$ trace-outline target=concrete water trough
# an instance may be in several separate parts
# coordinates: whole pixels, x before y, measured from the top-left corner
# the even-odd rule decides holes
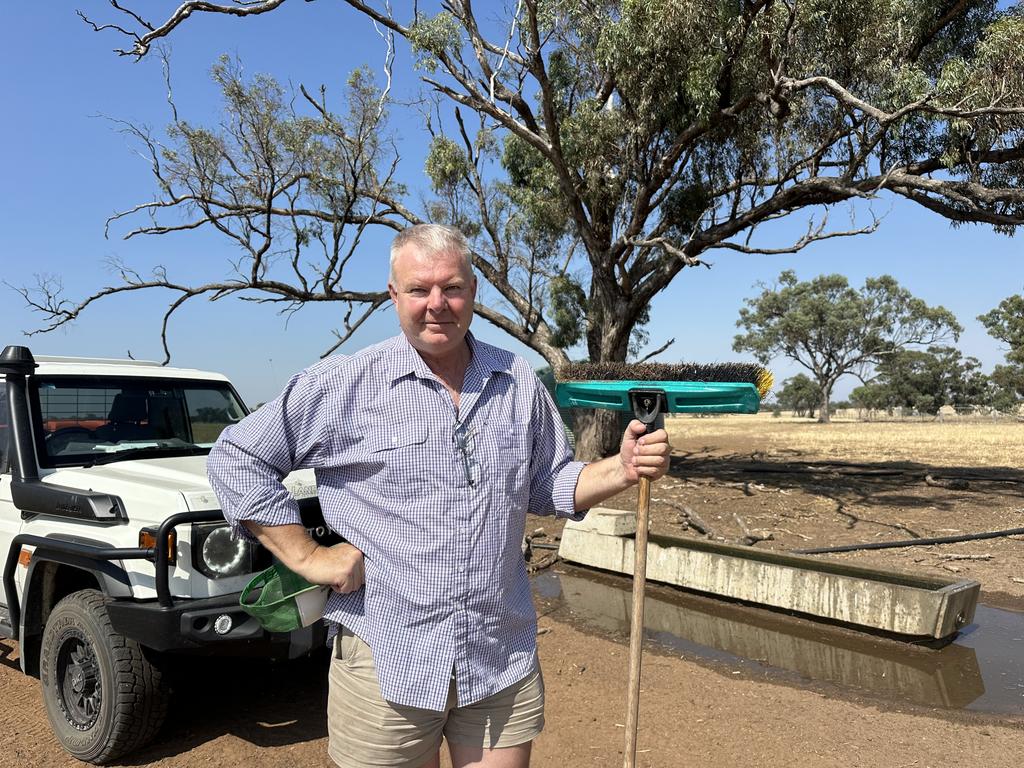
[[[916,638],[946,639],[973,621],[980,588],[979,582],[964,580],[954,581],[853,566],[833,561],[698,540],[653,535],[649,537],[646,579],[708,594],[799,613],[806,616]],[[596,508],[582,521],[565,524],[558,555],[566,561],[623,574],[633,574],[635,519],[633,512]]]
[[[1015,705],[1009,696],[1003,700],[992,686],[986,692],[980,660],[974,648],[951,643],[938,652],[878,640],[872,636],[793,619],[763,610],[751,610],[741,604],[729,604],[683,591],[669,598],[663,594],[647,597],[645,604],[645,629],[648,642],[689,658],[704,658],[732,664],[755,661],[762,669],[795,673],[800,679],[832,683],[885,697],[931,707],[966,709],[976,702],[981,711],[1019,711],[1024,704]],[[585,577],[546,572],[559,586],[558,599],[569,609],[574,621],[606,633],[628,634],[631,618],[631,593],[627,584],[610,585],[593,576]]]

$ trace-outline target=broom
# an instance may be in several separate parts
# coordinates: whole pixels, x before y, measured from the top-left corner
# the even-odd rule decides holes
[[[574,363],[560,369],[555,398],[561,407],[596,408],[630,412],[647,427],[647,434],[664,427],[664,413],[755,413],[773,382],[771,373],[759,365],[748,363],[702,364],[677,364]],[[638,487],[630,640],[629,677],[624,768],[635,767],[642,651],[650,489],[650,479],[641,476]]]

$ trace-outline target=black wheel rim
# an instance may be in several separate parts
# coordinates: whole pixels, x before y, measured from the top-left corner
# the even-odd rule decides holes
[[[87,730],[95,724],[99,716],[102,699],[102,686],[98,661],[93,647],[80,632],[72,632],[63,640],[58,653],[56,671],[56,680],[58,691],[58,700],[62,713],[69,724],[79,730]]]

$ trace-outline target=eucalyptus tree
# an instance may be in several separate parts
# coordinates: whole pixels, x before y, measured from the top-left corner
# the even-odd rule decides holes
[[[984,324],[990,335],[1007,345],[1007,360],[1012,363],[1024,365],[1024,295],[1017,294],[1006,298],[997,307],[977,318]]]
[[[903,288],[890,276],[868,278],[860,289],[851,288],[846,277],[838,274],[822,275],[808,281],[800,282],[793,271],[783,271],[775,285],[765,287],[760,295],[746,300],[736,324],[746,332],[735,336],[734,350],[752,352],[764,365],[780,355],[793,360],[809,372],[820,393],[818,421],[830,421],[829,403],[833,387],[842,376],[853,373],[863,376],[872,366],[884,364],[887,358],[915,346],[927,346],[958,336],[962,329],[954,316],[943,307],[930,307]]]
[[[687,268],[709,266],[717,250],[763,257],[794,252],[831,237],[870,233],[879,225],[873,214],[837,231],[827,221],[832,207],[889,194],[908,199],[955,223],[982,222],[1009,234],[1024,218],[1024,22],[1018,2],[1002,8],[995,0],[520,0],[499,3],[344,0],[357,16],[382,33],[385,68],[379,114],[385,113],[394,79],[407,75],[392,68],[394,45],[409,45],[425,90],[440,99],[444,121],[421,122],[434,133],[427,165],[434,196],[418,207],[381,173],[352,208],[389,227],[427,218],[458,223],[473,237],[474,261],[493,299],[478,304],[477,313],[535,350],[557,369],[577,352],[594,361],[627,361],[654,298]],[[122,36],[121,55],[138,60],[183,26],[212,15],[271,16],[286,0],[184,0],[167,16],[153,21],[150,6],[137,0],[114,0],[111,18],[85,20],[100,32]],[[246,237],[226,232],[243,250],[237,282],[272,301],[342,300],[373,308],[380,294],[343,290],[339,261],[320,266],[323,279],[272,286]],[[288,246],[273,246],[303,262],[310,247],[322,247],[315,228],[306,236],[288,230],[292,209],[268,204],[272,188],[257,186],[252,194],[263,202],[264,221],[251,226],[256,239],[273,237],[276,225],[288,232]],[[614,416],[601,412],[579,421],[582,454],[606,452],[615,439]],[[799,214],[810,222],[786,243],[754,236],[761,224]],[[196,198],[180,201],[201,211],[193,226],[227,227],[232,209],[203,208],[201,188]],[[65,304],[49,299],[38,301],[57,325],[76,315],[88,302]],[[147,282],[129,271],[124,285],[107,287],[103,295]],[[324,228],[361,226],[354,218],[327,219]],[[344,185],[347,179],[327,173],[312,177]]]
[[[996,391],[994,406],[1001,410],[1016,411],[1024,399],[1024,295],[1018,294],[1006,298],[994,309],[978,318],[984,324],[990,335],[1007,345],[1006,365],[996,365],[991,378]]]
[[[778,405],[783,409],[793,411],[796,416],[801,417],[807,414],[810,418],[814,418],[814,413],[821,403],[821,393],[818,385],[804,374],[798,374],[783,381],[776,394]]]

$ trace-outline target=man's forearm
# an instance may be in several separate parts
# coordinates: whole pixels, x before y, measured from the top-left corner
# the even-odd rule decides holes
[[[634,482],[628,479],[624,471],[622,462],[619,456],[612,456],[586,465],[581,472],[577,481],[574,498],[576,510],[585,510],[632,486]]]
[[[312,538],[304,526],[297,524],[267,526],[251,521],[243,521],[243,525],[256,537],[258,541],[289,569],[300,574],[319,546]]]
[[[286,567],[311,583],[331,586],[336,592],[347,593],[360,589],[364,583],[363,553],[347,541],[326,547],[314,541],[304,526],[296,524],[288,524],[276,526],[265,526],[252,521],[243,521],[243,525]]]

